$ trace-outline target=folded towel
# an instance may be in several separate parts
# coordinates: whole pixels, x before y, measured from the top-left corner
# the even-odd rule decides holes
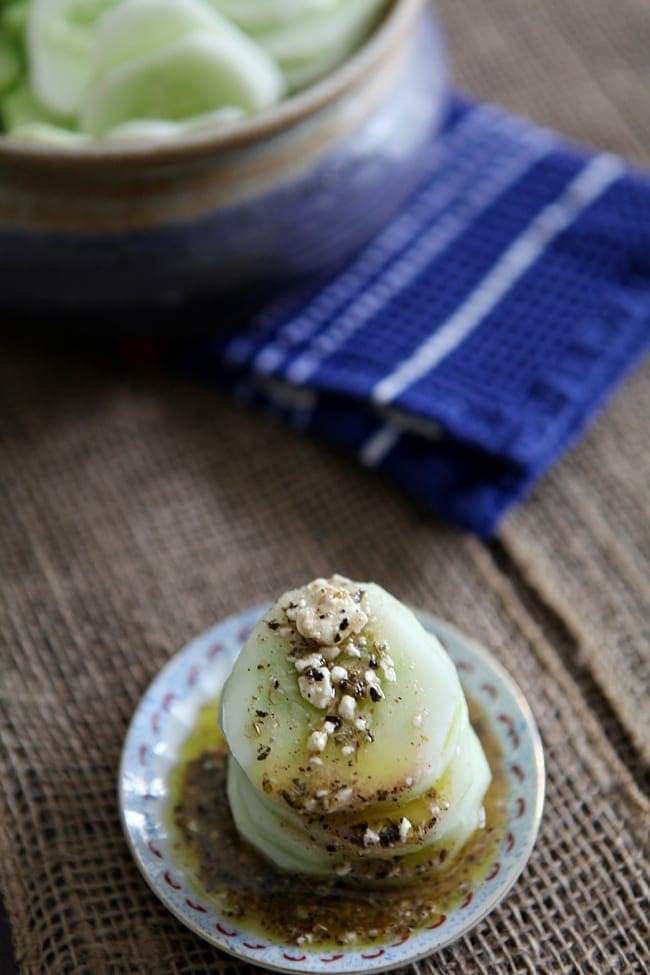
[[[353,453],[363,464],[378,469],[443,516],[485,537],[494,533],[502,516],[577,437],[614,387],[641,354],[650,336],[650,180],[610,154],[590,154],[550,133],[489,106],[456,104],[442,136],[432,145],[430,167],[420,191],[343,271],[323,282],[303,284],[269,303],[244,329],[216,337],[193,356],[205,376],[229,386],[237,396],[272,410],[301,428]]]

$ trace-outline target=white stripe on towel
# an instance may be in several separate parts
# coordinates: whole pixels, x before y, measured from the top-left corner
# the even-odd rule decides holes
[[[393,423],[386,423],[367,439],[359,451],[359,458],[362,464],[369,467],[375,467],[393,448],[399,439],[402,431],[397,428]]]
[[[369,284],[347,308],[341,318],[319,336],[310,350],[297,358],[286,370],[286,377],[290,382],[303,383],[310,377],[323,361],[367,323],[378,310],[407,287],[434,259],[445,251],[480,215],[541,158],[549,152],[553,145],[546,135],[534,129],[520,145],[508,147],[510,155],[498,165],[491,165],[474,177],[464,189],[464,197],[457,207],[439,218],[423,236],[414,240],[410,247],[381,275],[374,282]]]
[[[372,399],[379,404],[385,404],[392,401],[408,387],[428,373],[464,341],[541,255],[548,245],[619,178],[624,169],[622,161],[608,154],[601,154],[593,159],[565,189],[558,199],[544,209],[513,242],[496,264],[455,313],[405,361],[390,375],[379,382],[373,390]],[[389,436],[389,431],[396,429],[392,424],[385,424],[362,445],[359,452],[360,459],[371,467],[379,464],[397,443],[399,436]]]
[[[427,175],[440,174],[429,187],[417,196],[361,252],[346,269],[327,285],[305,310],[285,324],[259,352],[254,362],[257,371],[270,373],[280,368],[291,346],[305,341],[327,320],[370,284],[386,264],[411,242],[448,206],[479,178],[476,172],[484,166],[486,156],[513,149],[513,141],[527,138],[529,131],[515,120],[490,106],[480,106],[470,110],[452,131],[442,137],[432,156]],[[233,346],[230,355],[239,362],[246,359],[253,346],[244,334]],[[281,303],[264,313],[264,319],[272,322],[284,312]]]
[[[541,255],[550,243],[564,230],[622,174],[624,164],[614,156],[602,154],[593,159],[569,184],[555,201],[544,208],[512,243],[480,283],[449,319],[441,326],[389,375],[377,383],[372,393],[372,399],[377,403],[391,402],[408,387],[425,375],[463,342]]]

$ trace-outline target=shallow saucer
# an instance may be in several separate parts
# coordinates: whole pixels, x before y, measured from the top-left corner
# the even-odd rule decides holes
[[[501,901],[522,872],[534,845],[542,813],[545,778],[542,747],[535,721],[523,694],[511,678],[486,650],[447,624],[426,613],[417,612],[423,624],[441,640],[458,669],[465,692],[480,703],[489,727],[501,746],[508,787],[507,819],[502,842],[490,869],[454,910],[439,916],[434,924],[394,942],[365,948],[351,945],[332,951],[272,941],[235,926],[198,895],[193,876],[176,860],[164,815],[169,796],[168,781],[182,745],[192,729],[199,709],[218,694],[247,635],[267,607],[261,604],[217,623],[182,648],[157,675],[138,705],[125,740],[119,776],[119,807],[128,844],[145,880],[170,911],[197,934],[228,953],[267,968],[287,972],[369,973],[382,971],[413,962],[454,941],[468,931]]]

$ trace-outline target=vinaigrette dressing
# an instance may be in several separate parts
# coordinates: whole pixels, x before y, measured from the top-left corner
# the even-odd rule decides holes
[[[495,860],[505,831],[507,786],[500,745],[488,727],[480,706],[468,698],[471,722],[479,738],[493,774],[485,799],[486,826],[476,831],[446,869],[436,860],[436,873],[431,872],[426,853],[410,859],[409,869],[398,886],[371,886],[351,879],[323,880],[284,873],[265,860],[239,836],[233,823],[225,788],[227,748],[217,724],[218,700],[207,704],[199,712],[195,726],[180,750],[179,761],[171,773],[167,818],[175,857],[194,878],[196,893],[232,923],[262,938],[327,950],[345,945],[366,946],[397,939],[432,924],[462,901],[487,872]]]

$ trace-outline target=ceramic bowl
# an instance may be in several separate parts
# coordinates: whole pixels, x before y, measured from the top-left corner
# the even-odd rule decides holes
[[[341,264],[383,225],[417,184],[427,152],[444,110],[446,78],[443,48],[433,10],[422,0],[393,0],[381,24],[362,48],[327,78],[259,115],[221,132],[194,134],[166,144],[57,149],[0,139],[0,304],[26,309],[102,307],[153,302],[172,305],[182,298],[232,289],[260,281],[276,282]]]

